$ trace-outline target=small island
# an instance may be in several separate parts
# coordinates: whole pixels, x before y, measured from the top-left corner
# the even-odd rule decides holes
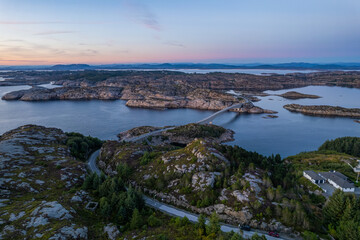
[[[292,112],[298,112],[307,115],[324,116],[345,117],[356,118],[360,117],[360,109],[358,108],[345,108],[337,106],[317,105],[308,105],[290,104],[289,104],[282,106],[286,109]]]
[[[270,114],[262,117],[266,119],[271,119],[278,118],[278,116],[276,115],[272,115]]]
[[[290,91],[279,95],[280,96],[287,99],[292,99],[292,100],[308,98],[313,99],[321,98],[320,96],[308,94],[305,94],[294,91]]]

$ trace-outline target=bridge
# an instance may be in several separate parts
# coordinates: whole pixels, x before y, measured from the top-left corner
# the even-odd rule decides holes
[[[241,96],[245,101],[245,103],[237,103],[218,111],[211,115],[195,123],[200,124],[204,124],[209,123],[219,115],[224,112],[228,111],[232,109],[238,108],[242,108],[245,104],[249,104],[252,108],[254,106],[250,99],[246,97],[242,96]],[[170,127],[164,128],[154,131],[138,136],[122,140],[129,142],[136,142],[144,140],[147,140],[148,137],[151,136],[162,133],[162,132],[170,130],[175,128],[175,126]]]
[[[204,124],[212,122],[216,117],[224,112],[228,111],[232,109],[239,108],[243,108],[245,104],[250,104],[252,108],[254,106],[250,99],[246,98],[248,97],[241,96],[245,101],[245,103],[237,103],[223,109],[209,116],[204,119],[201,120],[195,123],[202,124]]]

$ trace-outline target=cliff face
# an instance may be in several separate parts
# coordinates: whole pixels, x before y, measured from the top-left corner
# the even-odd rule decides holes
[[[332,116],[345,117],[356,118],[360,117],[360,109],[358,108],[346,108],[335,106],[317,105],[313,105],[309,106],[296,104],[287,104],[289,105],[284,105],[284,108],[292,112],[297,112],[302,113],[307,115],[326,116]]]

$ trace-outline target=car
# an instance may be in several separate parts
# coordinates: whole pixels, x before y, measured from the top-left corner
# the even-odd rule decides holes
[[[269,231],[268,234],[270,236],[274,237],[279,238],[279,234],[278,233],[273,231]]]
[[[248,225],[239,225],[239,228],[242,230],[246,231],[250,231],[251,229],[252,228]]]

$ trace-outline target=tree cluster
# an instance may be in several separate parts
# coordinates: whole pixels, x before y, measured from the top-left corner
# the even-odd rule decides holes
[[[110,177],[106,178],[104,174],[99,175],[95,174],[88,175],[83,184],[83,188],[87,190],[91,190],[95,196],[96,196],[100,199],[99,204],[99,212],[104,218],[108,220],[112,220],[120,224],[125,224],[130,222],[130,227],[133,227],[139,223],[138,219],[141,218],[139,211],[143,210],[145,205],[141,193],[137,192],[137,191],[130,187],[126,191],[126,188],[123,179],[119,176]]]
[[[66,133],[67,137],[66,144],[70,149],[71,154],[76,158],[82,161],[86,161],[90,154],[101,147],[103,143],[100,139],[87,136],[87,137],[79,133],[69,132],[71,133]]]
[[[343,137],[332,140],[328,140],[323,144],[319,147],[319,150],[332,150],[336,151],[340,153],[344,153],[358,157],[360,157],[360,137]]]
[[[338,190],[329,198],[323,209],[324,220],[326,226],[327,224],[329,232],[335,239],[342,240],[360,240],[360,198],[356,199],[355,194],[348,194]]]

